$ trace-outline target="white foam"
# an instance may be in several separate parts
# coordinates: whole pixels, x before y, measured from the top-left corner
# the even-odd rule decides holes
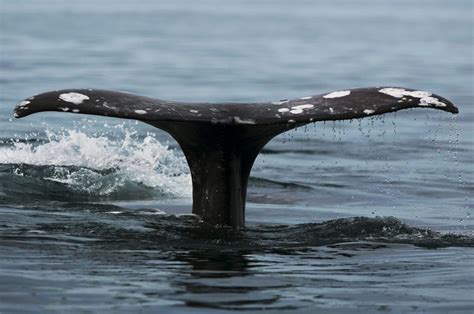
[[[141,139],[133,130],[119,129],[113,134],[123,131],[123,139],[112,140],[104,136],[91,136],[76,130],[69,130],[63,133],[57,133],[47,132],[47,140],[44,144],[16,143],[11,146],[0,147],[0,163],[40,165],[52,165],[57,166],[58,174],[45,179],[65,184],[92,194],[108,195],[130,181],[150,187],[166,194],[178,197],[188,197],[192,196],[191,180],[188,167],[184,157],[177,156],[174,151],[162,144],[151,134]],[[116,169],[118,179],[114,186],[105,187],[96,183],[94,170],[100,170]],[[78,171],[65,173],[64,166],[76,166],[80,168]],[[86,180],[90,184],[85,184]]]

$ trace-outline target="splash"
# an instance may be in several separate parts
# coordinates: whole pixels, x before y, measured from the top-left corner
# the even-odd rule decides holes
[[[43,194],[47,194],[56,189],[92,197],[126,194],[133,198],[133,193],[146,190],[148,194],[164,195],[170,197],[189,197],[191,193],[191,181],[186,161],[173,150],[158,141],[154,134],[148,133],[144,136],[140,136],[137,131],[118,126],[122,133],[120,137],[112,139],[104,133],[100,135],[91,135],[79,130],[67,130],[59,132],[46,131],[46,140],[40,142],[36,141],[23,142],[17,141],[0,148],[1,181],[17,182],[19,188],[28,184],[36,185],[35,189],[39,191],[46,189]]]

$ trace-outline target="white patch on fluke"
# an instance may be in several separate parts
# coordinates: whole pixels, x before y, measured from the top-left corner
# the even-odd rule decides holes
[[[299,105],[291,107],[291,109],[296,110],[310,109],[314,107],[314,105],[310,104],[302,104],[304,105]]]
[[[418,98],[422,98],[431,96],[432,94],[432,93],[425,91],[413,91],[406,94],[404,95],[409,96],[410,96]]]
[[[437,107],[446,107],[447,105],[438,99],[434,97],[424,97],[420,99],[420,101],[419,105],[422,106],[426,106],[433,105]]]
[[[369,115],[375,112],[375,110],[367,109],[363,110],[364,113],[368,115]]]
[[[86,95],[85,95],[78,93],[73,92],[69,93],[66,93],[60,94],[59,98],[64,101],[72,103],[77,105],[81,104],[84,100],[88,100],[90,98]]]
[[[113,106],[109,106],[107,102],[103,102],[102,106],[103,104],[103,108],[104,107],[109,109],[116,110],[117,108]]]
[[[413,97],[418,98],[428,97],[432,95],[432,93],[425,91],[408,91],[404,89],[400,88],[384,88],[379,90],[379,92],[389,95],[396,98],[401,98],[405,96],[409,96]]]
[[[17,105],[17,106],[22,109],[29,104],[30,104],[30,101],[26,100],[22,101]]]
[[[334,98],[343,97],[349,95],[351,93],[350,90],[347,90],[343,91],[338,91],[330,93],[322,97],[325,98]]]
[[[287,103],[290,101],[286,99],[284,100],[283,100],[272,102],[273,105],[281,105],[285,103]]]
[[[329,109],[330,113],[334,113],[334,110],[331,106]]]
[[[432,97],[432,92],[422,91],[408,91],[404,89],[398,88],[384,88],[379,90],[379,92],[389,95],[396,98],[401,98],[405,101],[404,96],[410,96],[416,98],[420,98],[419,106],[427,106],[444,107],[448,106],[435,97]],[[411,99],[407,100],[411,102]]]
[[[198,113],[198,110],[189,110],[189,112],[196,114]]]
[[[295,110],[291,110],[290,113],[294,114],[298,114],[303,113],[303,110],[301,109],[293,109]]]
[[[73,109],[72,112],[77,113],[81,112],[80,111],[79,109]]]
[[[299,99],[304,100],[308,100],[312,98],[312,96],[305,96],[307,97],[302,97]]]
[[[147,111],[143,110],[135,110],[135,113],[140,114],[140,115],[147,114]]]
[[[291,110],[288,108],[282,108],[277,110],[279,111],[277,112],[285,113],[283,112],[288,112]]]
[[[234,119],[235,123],[240,124],[254,124],[256,123],[255,120],[249,119],[241,119],[240,117],[236,116],[234,116]]]

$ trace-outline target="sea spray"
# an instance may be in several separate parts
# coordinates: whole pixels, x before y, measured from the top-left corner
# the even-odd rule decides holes
[[[185,159],[167,146],[161,143],[153,133],[148,133],[144,136],[139,136],[135,129],[118,126],[120,137],[111,139],[105,133],[90,135],[80,130],[75,129],[56,132],[46,131],[46,139],[42,141],[25,142],[15,141],[11,144],[0,147],[0,164],[4,169],[6,165],[12,166],[11,176],[29,176],[36,179],[40,185],[47,181],[59,184],[71,191],[88,194],[92,196],[107,196],[124,190],[127,185],[142,186],[156,191],[157,194],[173,197],[191,197],[191,179]]]

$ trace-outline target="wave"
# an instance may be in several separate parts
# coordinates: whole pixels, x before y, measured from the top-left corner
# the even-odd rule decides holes
[[[119,139],[112,139],[104,135],[90,135],[78,130],[68,130],[56,133],[47,131],[45,141],[14,141],[0,147],[0,197],[5,198],[20,197],[24,200],[29,198],[54,200],[119,199],[137,199],[163,197],[191,197],[191,179],[185,158],[163,144],[151,133],[141,138],[136,131],[121,127],[122,135]]]
[[[17,228],[12,225],[5,229],[0,241],[32,241],[67,242],[71,239],[90,245],[99,245],[101,249],[140,250],[158,249],[163,250],[184,250],[225,251],[242,252],[246,254],[266,252],[280,254],[298,254],[312,248],[325,247],[336,249],[339,255],[341,251],[356,251],[360,249],[375,249],[403,244],[429,248],[456,247],[474,247],[474,238],[468,235],[448,234],[411,226],[394,217],[357,217],[336,219],[318,223],[308,223],[292,225],[251,225],[245,228],[238,229],[222,226],[212,226],[202,222],[196,215],[171,215],[160,211],[148,209],[127,209],[112,205],[72,204],[67,206],[68,215],[58,221],[57,211],[38,207],[30,213],[36,221],[29,229],[22,225]],[[55,222],[47,218],[53,214]]]
[[[249,186],[256,188],[274,188],[294,190],[304,190],[308,191],[312,190],[312,187],[302,184],[290,182],[279,181],[266,178],[256,177],[250,177],[249,182]]]
[[[121,124],[92,135],[76,128],[62,131],[46,131],[43,137],[35,133],[21,139],[0,141],[0,204],[19,204],[40,201],[72,201],[147,200],[169,198],[189,198],[192,194],[191,178],[185,157],[158,140],[153,133],[148,133],[144,136],[129,126],[127,127]],[[250,185],[258,194],[261,189],[283,189],[309,191],[312,187],[297,183],[279,181],[256,177],[250,177]],[[254,201],[256,197],[250,196]]]

